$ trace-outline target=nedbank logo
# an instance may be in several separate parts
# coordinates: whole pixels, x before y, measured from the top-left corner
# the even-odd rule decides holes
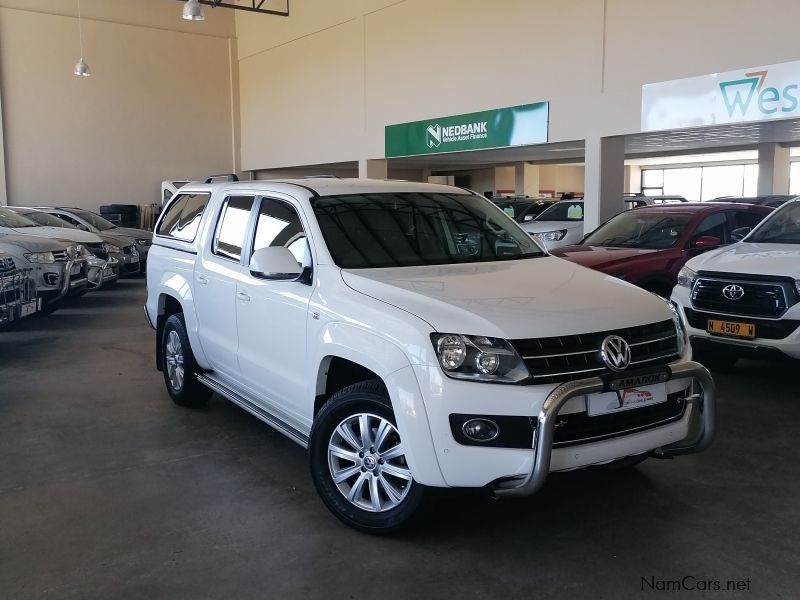
[[[798,108],[799,102],[796,93],[800,84],[792,83],[780,86],[764,86],[768,76],[768,70],[744,73],[744,78],[718,83],[729,118],[773,115],[779,111],[783,113],[794,113]]]
[[[477,122],[453,125],[443,127],[436,123],[428,125],[426,129],[426,144],[428,148],[437,148],[443,143],[462,142],[476,140],[480,140],[488,138],[488,121],[479,121]]]
[[[426,144],[428,148],[438,148],[441,144],[441,127],[437,124],[432,124],[427,126],[426,133]]]

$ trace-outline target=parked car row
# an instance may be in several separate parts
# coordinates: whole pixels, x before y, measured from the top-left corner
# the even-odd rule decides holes
[[[0,255],[2,259],[3,273],[0,302],[0,324],[6,324],[33,313],[50,314],[58,308],[65,297],[82,295],[91,290],[110,285],[121,276],[134,276],[144,271],[152,233],[143,230],[118,228],[94,213],[80,209],[54,208],[0,207]]]

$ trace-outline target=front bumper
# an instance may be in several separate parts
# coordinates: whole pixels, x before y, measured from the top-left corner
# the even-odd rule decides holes
[[[37,298],[34,281],[30,276],[30,270],[18,270],[15,274],[0,277],[0,326],[4,326],[23,317],[33,314],[41,309],[41,299]]]
[[[703,344],[740,352],[742,356],[773,358],[782,355],[795,359],[800,359],[800,327],[795,327],[800,318],[800,304],[795,304],[778,319],[768,319],[729,314],[714,313],[693,308],[688,288],[675,287],[670,300],[677,306],[688,335],[693,345],[699,347]],[[757,323],[766,321],[774,329],[783,326],[792,331],[784,337],[775,339],[763,337],[748,339],[729,337],[710,333],[705,329],[693,327],[688,317],[687,310],[694,311],[701,317],[709,317],[720,320],[756,323],[756,336],[763,328]],[[696,325],[703,324],[695,321]]]
[[[549,394],[538,416],[535,427],[532,469],[521,478],[514,478],[499,482],[494,492],[499,495],[531,495],[540,489],[551,469],[551,459],[553,451],[553,441],[556,419],[563,406],[573,398],[613,390],[613,381],[606,378],[590,378],[564,383],[559,386]],[[702,365],[692,362],[680,362],[667,366],[669,380],[692,378],[700,384],[700,392],[686,398],[687,402],[694,404],[701,416],[699,431],[696,435],[652,450],[653,453],[661,457],[669,457],[703,451],[712,443],[715,433],[715,386],[710,374]]]
[[[107,261],[103,261],[95,260],[90,263],[88,269],[88,281],[90,289],[99,289],[103,284],[117,280],[119,276],[119,271],[118,262],[113,258]]]

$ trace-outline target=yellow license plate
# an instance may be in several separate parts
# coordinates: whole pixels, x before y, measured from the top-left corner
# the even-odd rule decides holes
[[[707,330],[711,333],[714,333],[722,335],[746,338],[755,338],[755,325],[750,323],[735,322],[716,320],[708,320]]]

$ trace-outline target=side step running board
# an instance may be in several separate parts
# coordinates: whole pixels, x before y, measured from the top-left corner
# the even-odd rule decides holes
[[[212,390],[255,416],[304,448],[308,447],[308,437],[300,432],[277,417],[267,412],[259,406],[245,398],[222,383],[215,379],[210,374],[202,373],[197,375],[198,381]]]

